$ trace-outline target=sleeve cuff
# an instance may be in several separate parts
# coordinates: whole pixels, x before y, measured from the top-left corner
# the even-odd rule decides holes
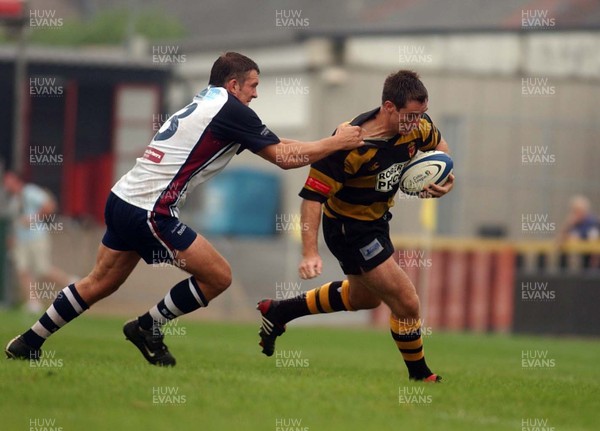
[[[302,198],[307,200],[316,201],[323,203],[327,201],[327,197],[324,196],[316,192],[304,188],[300,191],[299,196]]]

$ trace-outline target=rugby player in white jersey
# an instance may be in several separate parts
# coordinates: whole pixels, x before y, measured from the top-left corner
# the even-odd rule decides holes
[[[105,211],[106,232],[99,247],[96,263],[89,275],[65,288],[39,320],[28,330],[10,341],[5,350],[7,357],[17,359],[38,359],[41,355],[41,347],[48,337],[98,301],[115,292],[129,276],[141,258],[147,263],[171,262],[192,275],[171,288],[164,298],[144,314],[126,323],[123,329],[125,335],[152,365],[175,366],[175,360],[164,343],[160,327],[170,320],[203,307],[229,287],[232,276],[229,264],[208,241],[178,219],[179,210],[188,192],[222,170],[234,155],[244,150],[249,150],[284,169],[295,168],[310,164],[338,150],[352,149],[362,145],[362,130],[359,126],[341,125],[335,135],[315,142],[302,142],[279,138],[265,126],[248,104],[257,96],[260,69],[254,61],[238,53],[229,52],[219,57],[213,65],[208,86],[193,98],[192,102],[169,118],[154,137],[133,168],[115,184],[108,198]],[[285,152],[299,155],[294,158],[279,158],[283,146],[287,146]]]

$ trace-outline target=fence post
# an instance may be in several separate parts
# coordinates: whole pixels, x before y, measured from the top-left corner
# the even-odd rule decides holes
[[[495,252],[487,250],[485,251],[473,251],[470,266],[471,273],[470,274],[471,287],[470,304],[468,318],[468,329],[480,332],[484,332],[489,329],[490,311],[490,293],[492,286],[492,258]]]
[[[461,250],[449,251],[448,260],[446,286],[447,291],[445,327],[450,330],[465,330],[467,301],[469,293],[467,289],[468,256],[466,251]]]
[[[511,248],[506,248],[497,253],[495,259],[495,266],[496,270],[493,281],[492,298],[492,328],[494,331],[507,332],[512,329],[514,306],[515,272],[515,251]]]

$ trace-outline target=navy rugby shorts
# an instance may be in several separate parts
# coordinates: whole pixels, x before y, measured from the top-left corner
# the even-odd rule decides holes
[[[177,218],[163,215],[137,207],[126,202],[111,192],[107,200],[105,211],[105,220],[107,228],[102,241],[105,246],[111,249],[119,251],[136,251],[146,263],[172,262],[176,257],[176,251],[187,249],[197,236],[196,232]]]

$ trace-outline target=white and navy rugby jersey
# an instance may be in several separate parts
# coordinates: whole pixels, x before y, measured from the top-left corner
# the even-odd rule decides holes
[[[135,166],[114,185],[112,192],[125,201],[138,207],[164,215],[177,216],[188,192],[197,185],[207,180],[222,170],[235,154],[247,149],[257,152],[268,146],[279,142],[279,138],[266,127],[253,110],[228,93],[224,88],[209,86],[193,98],[192,103],[171,116],[156,134],[146,149],[142,157],[137,158]]]

